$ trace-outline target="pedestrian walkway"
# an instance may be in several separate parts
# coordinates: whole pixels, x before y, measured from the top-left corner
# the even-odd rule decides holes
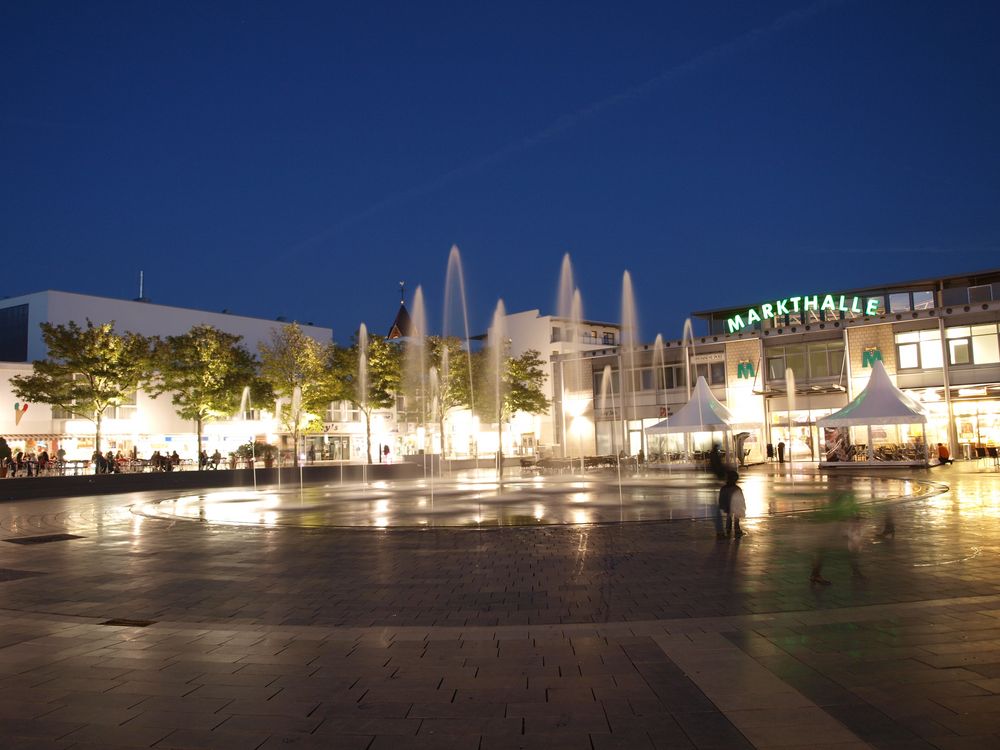
[[[858,578],[845,547],[832,550],[823,571],[830,587],[809,585],[810,561],[827,531],[806,514],[751,519],[742,541],[716,542],[711,522],[701,521],[528,528],[365,531],[312,528],[237,527],[133,515],[127,506],[148,497],[117,496],[0,505],[0,718],[0,746],[46,748],[507,748],[814,747],[957,748],[994,746],[1000,727],[1000,475],[982,467],[957,466],[933,470],[929,478],[949,485],[943,493],[892,505],[897,535],[879,538],[885,505],[866,506]]]

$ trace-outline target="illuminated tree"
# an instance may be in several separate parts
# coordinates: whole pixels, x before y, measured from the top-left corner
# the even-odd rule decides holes
[[[184,334],[154,341],[152,359],[156,372],[148,391],[153,399],[166,392],[171,392],[171,401],[180,418],[195,421],[199,456],[201,451],[203,427],[206,422],[230,417],[238,410],[244,388],[249,386],[255,403],[274,398],[270,386],[257,377],[258,362],[241,344],[242,337],[221,331],[209,325],[197,325]]]
[[[27,402],[47,403],[95,424],[95,449],[100,452],[102,423],[105,411],[110,407],[119,405],[149,379],[151,371],[149,339],[133,333],[116,334],[113,321],[97,325],[88,320],[83,328],[73,322],[62,324],[41,323],[42,334],[48,353],[46,359],[33,362],[32,374],[9,378],[12,388],[17,396]]]
[[[270,342],[259,343],[261,377],[272,389],[275,396],[288,402],[288,408],[280,410],[281,424],[285,430],[292,433],[294,448],[294,465],[298,466],[298,438],[301,433],[318,431],[322,424],[320,417],[329,405],[329,366],[333,358],[333,345],[320,342],[304,333],[298,324],[292,323],[273,331]],[[298,388],[301,398],[294,397]]]

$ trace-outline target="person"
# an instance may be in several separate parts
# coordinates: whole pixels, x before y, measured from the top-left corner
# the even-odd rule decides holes
[[[199,469],[203,469],[207,467],[208,461],[208,455],[206,450],[202,449],[199,455]]]
[[[784,463],[785,457],[785,443],[780,440],[777,446],[778,454],[778,459],[779,463]]]
[[[222,459],[221,454],[217,448],[212,455],[210,460],[213,468],[218,469]]]
[[[822,568],[829,548],[833,546],[838,538],[842,539],[846,537],[849,563],[855,578],[859,580],[866,579],[860,568],[860,558],[863,518],[854,496],[849,493],[841,493],[829,505],[813,514],[812,520],[822,523],[826,526],[821,530],[810,574],[811,585],[830,586],[832,582],[822,576]]]
[[[23,453],[19,448],[14,454],[11,475],[12,477],[16,477],[18,472],[22,470],[24,465],[23,458]]]
[[[12,452],[10,447],[4,438],[0,436],[0,477],[6,477],[12,458]]]
[[[717,523],[717,538],[727,538],[735,532],[735,538],[741,538],[744,534],[740,525],[740,519],[746,516],[746,503],[742,490],[737,483],[739,476],[735,470],[729,470],[726,475],[726,482],[720,489],[718,502],[719,512]],[[724,511],[727,515],[724,534],[721,527],[721,515]]]
[[[107,463],[103,454],[101,454],[99,450],[95,450],[91,459],[94,463],[95,467],[95,474],[103,474],[107,472]]]
[[[310,445],[310,447],[307,453],[307,459],[310,464],[315,462],[316,458],[316,451],[314,445]]]
[[[43,446],[37,457],[38,472],[40,473],[47,470],[49,465],[49,455],[46,449]]]
[[[943,465],[952,463],[952,459],[950,459],[950,452],[947,446],[942,443],[938,443],[937,446],[939,465]]]
[[[383,453],[385,460],[386,463],[390,463],[389,462],[390,449],[388,445],[385,445],[383,449]]]
[[[175,467],[179,469],[180,461],[179,455],[175,449],[169,458],[168,467],[168,471],[172,471]]]
[[[724,479],[727,474],[723,461],[719,443],[714,443],[709,454],[709,467],[713,474],[719,479]]]
[[[118,473],[119,469],[118,465],[115,459],[113,451],[108,450],[105,456],[106,466],[106,470],[108,474]]]

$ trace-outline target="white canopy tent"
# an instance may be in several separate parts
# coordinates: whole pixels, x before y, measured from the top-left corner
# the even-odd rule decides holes
[[[689,401],[672,416],[646,429],[647,436],[683,434],[683,461],[694,457],[690,442],[691,435],[698,433],[710,433],[710,439],[712,443],[716,442],[714,433],[722,433],[722,442],[729,451],[733,428],[733,417],[729,410],[715,397],[703,376],[699,376]],[[670,459],[672,451],[661,451]],[[675,450],[672,457],[681,458]]]
[[[846,461],[858,461],[910,465],[927,465],[927,450],[925,428],[927,418],[919,404],[904,394],[892,383],[881,361],[875,361],[867,386],[847,406],[821,419],[817,423],[823,434],[827,460],[821,464],[833,466]],[[908,425],[920,425],[920,433],[906,445],[899,428]],[[865,427],[868,442],[862,446],[849,439],[852,428],[856,433]],[[876,449],[876,443],[883,440],[883,444]],[[829,433],[834,433],[832,445]]]

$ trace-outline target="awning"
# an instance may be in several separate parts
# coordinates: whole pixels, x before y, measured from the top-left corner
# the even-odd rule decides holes
[[[844,408],[817,421],[818,427],[842,427],[847,426],[926,423],[927,419],[920,404],[907,396],[892,383],[881,361],[875,361],[867,387]]]

